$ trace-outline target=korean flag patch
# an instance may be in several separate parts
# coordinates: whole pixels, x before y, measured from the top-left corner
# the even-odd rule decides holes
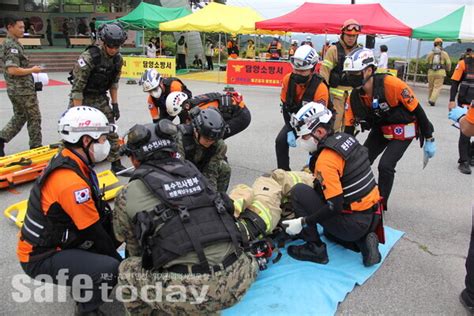
[[[80,58],[78,61],[78,63],[81,68],[87,65],[86,64],[86,63],[83,58]]]
[[[90,192],[89,188],[85,188],[80,190],[74,191],[75,199],[77,203],[78,204],[82,204],[90,200]]]

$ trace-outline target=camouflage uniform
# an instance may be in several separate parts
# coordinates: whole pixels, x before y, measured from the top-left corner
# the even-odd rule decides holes
[[[28,58],[24,53],[24,48],[15,38],[8,36],[4,42],[2,51],[0,52],[5,66],[4,76],[7,84],[7,93],[13,106],[13,116],[4,128],[0,132],[0,137],[7,143],[20,132],[26,121],[30,140],[29,143],[30,148],[34,148],[42,146],[41,120],[41,115],[32,75],[18,76],[9,75],[7,71],[7,67],[13,67],[28,68],[29,64]]]
[[[126,242],[126,249],[130,256],[122,262],[119,268],[118,290],[124,299],[124,304],[129,314],[136,315],[149,315],[153,314],[170,315],[211,314],[232,306],[239,301],[256,278],[258,269],[256,261],[246,253],[242,253],[235,262],[223,270],[209,274],[183,274],[168,272],[160,273],[142,269],[142,250],[137,239],[134,234],[134,226],[132,219],[137,212],[154,208],[160,202],[154,194],[148,190],[142,180],[132,180],[118,195],[115,202],[113,225],[116,238],[120,241]],[[231,243],[225,242],[209,246],[204,249],[205,255],[211,265],[219,264],[226,256],[235,250]],[[190,296],[191,292],[187,289],[186,294],[188,299],[183,302],[174,296],[174,301],[169,300],[176,286],[194,287],[197,292],[205,294],[204,301],[196,303]],[[164,269],[177,264],[196,264],[200,261],[194,251],[165,264]],[[141,290],[146,289],[146,298],[142,297]],[[130,285],[137,290],[136,294],[131,291]],[[155,286],[162,288],[157,290]]]
[[[183,144],[183,135],[181,130],[178,130],[176,141],[178,152],[182,158],[192,161],[200,170],[204,176],[208,179],[211,187],[219,192],[226,192],[230,182],[231,172],[230,164],[228,164],[226,154],[227,150],[227,146],[223,140],[219,140],[213,144],[210,148],[206,148],[199,144],[197,140],[193,137],[196,149],[193,157],[186,157],[186,156]],[[207,150],[215,150],[214,154],[209,158],[207,163],[204,162]],[[202,163],[203,167],[199,167]]]
[[[112,109],[109,103],[109,98],[107,94],[85,94],[84,92],[92,70],[95,66],[90,52],[86,49],[80,56],[74,67],[73,72],[74,80],[69,98],[71,98],[69,108],[73,105],[72,100],[75,99],[82,100],[82,105],[92,106],[98,109],[104,113],[110,123],[115,124],[115,121]],[[119,137],[117,133],[111,133],[107,138],[111,145],[110,153],[107,159],[110,163],[120,159],[119,151],[120,147],[119,141]],[[101,65],[104,67],[112,67],[114,57],[109,57],[101,46]],[[113,83],[110,89],[118,89],[120,76],[120,72],[113,81]]]

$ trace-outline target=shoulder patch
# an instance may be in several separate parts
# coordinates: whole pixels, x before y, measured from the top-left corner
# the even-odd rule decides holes
[[[82,204],[90,200],[90,190],[89,188],[85,188],[83,189],[74,191],[74,193],[75,199],[77,204]]]
[[[78,61],[78,63],[81,68],[87,65],[86,64],[86,63],[84,59],[82,58],[81,57]]]
[[[15,48],[11,48],[11,53],[18,54],[19,53],[18,49]]]

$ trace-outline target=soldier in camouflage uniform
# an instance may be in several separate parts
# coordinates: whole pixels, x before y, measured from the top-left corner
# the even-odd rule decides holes
[[[29,64],[28,57],[25,55],[23,46],[17,41],[24,35],[24,23],[21,18],[14,16],[7,16],[4,20],[8,33],[7,37],[0,52],[4,63],[4,74],[7,85],[7,93],[13,106],[13,111],[14,115],[0,133],[0,157],[5,156],[4,149],[4,144],[7,143],[18,134],[26,122],[30,139],[29,144],[30,148],[34,148],[42,146],[41,122],[41,115],[34,83],[32,73],[38,73],[42,70],[40,66],[35,66],[28,68]]]
[[[157,312],[161,315],[186,315],[214,313],[238,303],[256,278],[258,267],[254,258],[242,249],[242,235],[233,217],[233,204],[225,194],[220,194],[211,189],[207,181],[192,163],[176,158],[176,147],[171,135],[177,132],[177,128],[168,120],[160,120],[158,124],[136,125],[128,133],[124,151],[130,158],[136,169],[129,182],[116,198],[113,223],[115,235],[118,240],[126,243],[126,249],[129,257],[123,261],[119,268],[119,290],[129,315],[149,315]],[[177,287],[183,288],[187,292],[176,295]]]
[[[231,169],[227,161],[226,152],[227,154],[227,146],[222,138],[226,130],[227,126],[222,116],[219,111],[213,108],[201,110],[197,107],[190,111],[192,119],[192,124],[182,124],[178,126],[178,133],[176,137],[178,152],[182,158],[193,162],[196,166],[210,182],[211,187],[219,192],[226,192],[230,181],[231,173]]]
[[[99,30],[99,36],[102,41],[102,46],[90,46],[80,55],[78,60],[74,67],[71,80],[72,84],[70,106],[87,105],[97,108],[105,114],[110,123],[113,123],[120,118],[120,113],[118,103],[118,84],[123,61],[119,51],[121,46],[127,38],[127,34],[119,24],[105,24]],[[112,163],[112,171],[117,172],[126,169],[120,162],[119,148],[120,149],[118,133],[113,133],[108,136],[111,147],[111,151],[107,160]],[[109,104],[108,90],[111,100],[111,107]]]

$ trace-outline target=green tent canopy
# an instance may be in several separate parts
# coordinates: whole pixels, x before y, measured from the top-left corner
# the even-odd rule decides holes
[[[117,22],[121,23],[126,29],[133,30],[158,29],[160,23],[174,20],[193,13],[184,7],[174,8],[167,8],[143,2],[141,2],[135,9],[125,16],[114,20],[104,21],[96,21],[96,26],[106,23]]]
[[[472,5],[465,5],[446,16],[434,22],[414,29],[412,36],[414,38],[424,40],[433,40],[436,38],[441,38],[445,41],[457,41],[457,40],[469,42],[470,41],[474,41],[474,10]]]

